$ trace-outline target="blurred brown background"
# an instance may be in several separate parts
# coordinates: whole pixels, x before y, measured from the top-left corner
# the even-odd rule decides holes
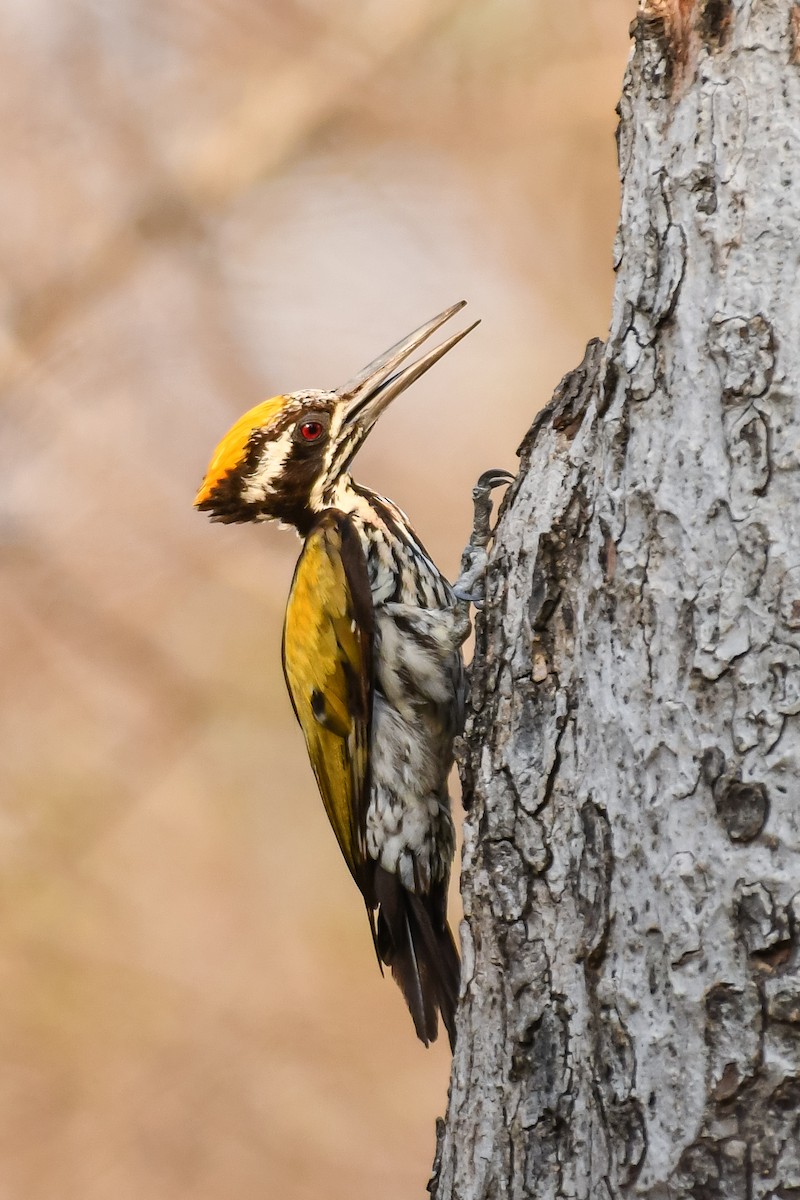
[[[254,1197],[408,1200],[422,1196],[433,1149],[435,1115],[445,1111],[448,1052],[419,1047],[397,989],[378,975],[363,910],[322,812],[284,690],[279,655],[282,609],[299,544],[287,532],[212,526],[190,506],[212,448],[231,420],[266,395],[306,386],[333,387],[417,324],[463,295],[484,324],[387,414],[359,460],[359,475],[404,506],[442,567],[453,575],[470,523],[470,485],[485,466],[508,466],[533,413],[608,321],[617,191],[613,125],[635,0],[203,0],[4,0],[0,22],[2,490],[0,494],[2,705],[0,712],[0,1194],[4,1200],[229,1200]]]

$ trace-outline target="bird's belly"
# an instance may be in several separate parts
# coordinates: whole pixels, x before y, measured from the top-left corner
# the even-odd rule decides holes
[[[466,617],[457,609],[432,610],[391,604],[376,608],[375,686],[370,747],[371,787],[366,826],[368,855],[397,876],[408,890],[428,892],[432,884],[448,877],[454,844],[447,779],[453,760],[453,740],[463,721],[464,672],[460,649],[467,627]]]

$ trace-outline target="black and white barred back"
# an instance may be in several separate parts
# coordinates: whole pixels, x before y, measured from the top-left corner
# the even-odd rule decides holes
[[[458,987],[458,959],[446,921],[446,896],[455,843],[447,780],[453,763],[453,740],[463,727],[466,680],[461,648],[470,628],[467,606],[459,601],[411,529],[403,513],[389,501],[354,484],[337,496],[338,506],[348,512],[364,549],[374,608],[374,681],[370,755],[370,795],[366,821],[366,850],[376,866],[375,887],[379,903],[378,954],[401,976],[404,946],[415,949],[416,966],[436,963],[443,974],[433,989],[422,987],[422,995],[436,990],[450,1037]],[[418,927],[404,943],[398,927],[409,920]]]
[[[453,762],[453,741],[463,722],[466,687],[461,646],[470,629],[466,606],[459,604],[450,587],[412,531],[405,516],[389,501],[354,485],[355,502],[351,514],[364,550],[375,612],[374,695],[371,747],[371,794],[367,820],[367,849],[371,857],[400,878],[407,890],[428,892],[432,884],[448,878],[454,843],[447,779]]]

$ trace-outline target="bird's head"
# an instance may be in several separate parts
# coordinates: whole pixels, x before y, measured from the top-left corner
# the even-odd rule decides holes
[[[392,400],[416,380],[475,327],[477,321],[407,366],[401,365],[433,333],[465,305],[462,300],[403,339],[336,391],[305,390],[268,399],[243,415],[219,443],[194,502],[196,507],[211,514],[211,520],[227,523],[275,519],[291,524],[304,533],[313,522],[316,514],[333,503],[337,483],[347,474],[351,461],[379,417]]]

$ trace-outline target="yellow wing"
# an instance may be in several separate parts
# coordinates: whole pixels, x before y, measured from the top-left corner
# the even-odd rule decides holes
[[[369,791],[369,741],[372,700],[373,609],[365,559],[358,536],[347,516],[328,511],[309,534],[295,572],[285,618],[283,644],[283,666],[292,703],[303,733],[324,806],[352,875],[364,891],[365,828]]]

